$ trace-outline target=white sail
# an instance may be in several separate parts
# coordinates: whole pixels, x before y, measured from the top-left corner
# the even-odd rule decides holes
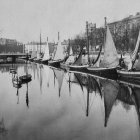
[[[72,47],[70,47],[69,57],[68,58],[66,62],[64,63],[69,64],[75,63],[74,62],[75,58],[73,54]]]
[[[70,47],[70,51],[69,56],[73,55],[72,47]]]
[[[139,51],[140,39],[140,30],[139,33],[137,41],[134,52],[133,53],[132,57],[132,61],[135,61],[137,55],[138,49]]]
[[[54,60],[63,60],[65,57],[64,51],[60,41],[59,41],[57,46],[54,58]]]
[[[111,67],[115,67],[119,64],[119,60],[118,56],[117,51],[114,44],[113,39],[108,26],[107,27],[106,38],[104,46],[104,56],[102,62],[100,64],[101,67],[105,67],[110,68]]]
[[[42,60],[49,60],[50,59],[49,50],[48,42],[47,40],[47,45],[45,47],[44,55]]]

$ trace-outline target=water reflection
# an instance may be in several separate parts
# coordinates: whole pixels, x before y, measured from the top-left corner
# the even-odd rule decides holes
[[[103,79],[86,74],[76,73],[67,73],[60,69],[56,69],[43,65],[33,63],[31,64],[25,64],[13,65],[16,69],[18,76],[26,73],[27,71],[33,75],[32,81],[25,82],[20,85],[13,83],[12,78],[16,75],[9,74],[10,65],[1,66],[0,71],[0,83],[7,83],[0,86],[1,89],[0,94],[0,113],[2,113],[4,117],[4,121],[8,130],[8,133],[6,139],[14,140],[18,139],[23,140],[28,139],[45,140],[46,138],[50,140],[61,139],[61,140],[72,139],[84,140],[86,139],[90,140],[95,139],[116,139],[139,139],[140,115],[140,89],[139,85],[135,84],[125,83],[121,81],[115,81],[107,79]]]

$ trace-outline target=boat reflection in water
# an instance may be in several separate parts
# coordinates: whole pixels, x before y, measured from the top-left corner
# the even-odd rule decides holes
[[[0,73],[0,82],[5,84],[0,84],[0,111],[6,123],[6,131],[8,128],[8,135],[5,136],[9,140],[16,140],[18,139],[23,140],[28,139],[45,140],[46,138],[50,140],[55,140],[59,139],[64,140],[71,139],[86,140],[84,139],[90,140],[97,139],[104,140],[112,139],[116,140],[120,139],[135,140],[139,139],[140,117],[140,88],[139,84],[130,82],[123,81],[123,79],[117,81],[101,78],[103,77],[95,77],[91,75],[80,73],[65,72],[60,69],[55,69],[52,67],[32,63],[28,65],[28,70],[32,77],[32,81],[25,82],[20,85],[13,83],[12,84],[11,75],[8,71],[10,67],[1,66]],[[16,65],[16,70],[18,75],[25,74],[26,65]]]

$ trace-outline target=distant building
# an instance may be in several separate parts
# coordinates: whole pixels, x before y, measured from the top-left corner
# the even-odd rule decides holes
[[[24,44],[20,42],[18,42],[14,39],[0,38],[0,53],[23,53],[24,49]]]
[[[108,24],[112,34],[118,33],[123,36],[124,33],[127,29],[128,33],[131,29],[135,27],[140,26],[140,12],[137,12],[136,15],[132,16],[134,15],[131,15],[121,20],[113,22]]]

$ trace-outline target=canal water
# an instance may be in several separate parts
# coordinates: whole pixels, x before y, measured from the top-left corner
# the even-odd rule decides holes
[[[32,63],[30,64],[7,64],[0,66],[0,139],[9,140],[133,140],[138,140],[140,136],[140,117],[139,110],[140,102],[139,87],[132,86],[111,80],[102,79],[84,74],[76,73],[67,73],[62,70],[53,68],[43,65]],[[12,67],[16,68],[18,76],[28,73],[32,75],[32,81],[25,83],[20,87],[14,87],[12,81],[12,77],[15,76],[8,71]]]

